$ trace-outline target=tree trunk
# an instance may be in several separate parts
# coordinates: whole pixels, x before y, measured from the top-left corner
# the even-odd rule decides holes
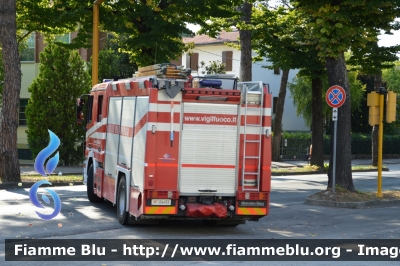
[[[17,138],[19,98],[21,85],[21,78],[20,61],[16,36],[16,0],[3,0],[0,6],[0,39],[2,46],[2,51],[4,66],[4,84],[2,98],[2,107],[0,117],[0,179],[4,182],[20,182],[20,168],[18,159],[17,142]]]
[[[245,81],[252,81],[252,55],[251,34],[251,30],[240,29],[239,33],[240,37],[241,56],[240,61],[240,81],[244,82]],[[249,24],[251,20],[252,10],[252,4],[245,1],[244,2],[241,8],[241,20]]]
[[[355,189],[352,178],[351,159],[351,110],[350,87],[348,79],[346,65],[344,57],[344,53],[341,53],[338,58],[334,58],[328,57],[327,60],[326,65],[329,83],[331,86],[335,85],[339,85],[345,90],[347,98],[342,106],[338,108],[337,132],[336,145],[336,161],[335,184],[350,191],[355,191]],[[330,157],[330,165],[328,173],[328,188],[332,188],[333,160],[333,143],[334,135],[333,133],[334,127],[332,127]]]
[[[373,166],[377,166],[378,164],[378,139],[379,125],[377,125],[372,127],[371,141],[372,143],[372,164]],[[382,85],[382,73],[380,70],[378,73],[374,75],[374,89],[377,93],[379,90],[379,89]]]
[[[311,165],[316,165],[323,168],[324,164],[323,143],[323,123],[322,100],[322,82],[321,78],[313,78],[312,81],[312,152],[310,162]]]
[[[283,70],[278,98],[276,106],[274,122],[273,123],[273,133],[272,156],[272,160],[275,161],[280,161],[280,147],[282,131],[282,119],[286,94],[286,89],[288,80],[289,70]]]

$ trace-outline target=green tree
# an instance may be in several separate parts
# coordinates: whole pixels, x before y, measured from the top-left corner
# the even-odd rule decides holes
[[[87,93],[90,89],[90,77],[85,69],[84,62],[76,51],[72,51],[56,44],[50,43],[40,55],[41,64],[38,76],[29,87],[28,90],[31,94],[26,111],[28,126],[27,134],[29,146],[34,157],[49,143],[48,129],[54,132],[61,139],[61,144],[59,148],[60,160],[60,164],[71,165],[81,162],[83,154],[81,145],[78,144],[84,133],[83,129],[76,122],[76,116],[75,111],[76,99],[82,94]]]
[[[240,7],[238,9],[240,13],[240,19],[237,25],[239,29],[240,48],[241,52],[240,63],[240,81],[252,81],[252,32],[249,26],[251,23],[253,4],[254,1],[244,0]]]
[[[18,45],[22,43],[29,34],[34,31],[43,31],[43,32],[64,30],[66,25],[71,30],[76,28],[76,20],[71,20],[71,14],[67,17],[64,9],[59,8],[54,8],[57,2],[45,0],[19,1],[12,0],[1,1],[0,10],[0,40],[2,48],[2,62],[4,65],[4,79],[1,103],[2,108],[0,116],[0,178],[4,181],[20,181],[20,168],[18,159],[17,142],[17,134],[19,107],[19,98],[21,86],[21,76],[20,59],[18,51]],[[79,14],[74,15],[78,18]]]
[[[203,61],[200,62],[200,64],[199,68],[204,70],[201,71],[202,74],[224,74],[226,73],[225,68],[225,64],[221,62],[218,60],[214,61],[209,61],[209,65],[205,65],[207,64]]]
[[[344,54],[350,47],[364,47],[368,42],[377,40],[377,34],[378,30],[383,29],[387,31],[393,28],[393,22],[395,17],[399,15],[399,1],[373,1],[351,0],[325,0],[321,1],[307,0],[294,0],[292,2],[295,7],[307,16],[314,18],[308,25],[306,33],[307,43],[315,46],[318,51],[318,56],[326,62],[326,67],[330,86],[337,85],[343,87],[349,98],[351,97],[346,65]],[[343,106],[339,109],[337,128],[338,137],[337,139],[338,147],[341,152],[336,154],[336,184],[348,190],[353,191],[355,190],[352,177],[351,164],[351,141],[350,137],[351,129],[351,101],[346,101]],[[328,187],[332,187],[332,174],[333,170],[331,166],[328,173]],[[330,165],[332,165],[333,156],[330,156]],[[333,145],[333,137],[330,144]]]
[[[6,0],[1,2],[0,7],[0,41],[2,49],[2,53],[4,70],[4,77],[0,118],[0,179],[7,182],[16,181],[20,181],[20,170],[18,158],[17,143],[18,114],[19,102],[19,95],[21,84],[21,72],[17,41],[16,4],[16,0]]]
[[[387,90],[395,92],[399,97],[400,93],[400,61],[395,62],[395,63],[393,68],[383,70],[382,73],[382,78],[387,89]],[[391,123],[385,123],[384,126],[384,133],[387,134],[394,134],[398,135],[400,130],[400,108],[397,108],[396,113],[397,113],[396,120],[395,122]],[[397,100],[397,105],[400,105],[399,100]]]
[[[98,82],[100,83],[104,79],[111,79],[115,78],[119,79],[132,77],[137,69],[137,63],[132,63],[129,57],[129,54],[124,52],[119,52],[120,48],[118,45],[118,40],[111,35],[108,35],[105,46],[103,49],[99,51],[99,72],[98,74],[99,78]],[[88,73],[92,74],[91,61],[88,65]]]
[[[221,17],[228,18],[237,13],[235,8],[242,0],[222,0],[218,1],[210,0],[197,1],[181,0],[157,0],[135,1],[119,0],[121,1],[104,1],[100,6],[100,31],[111,33],[118,39],[120,50],[129,53],[131,60],[139,65],[148,65],[157,62],[168,62],[180,55],[186,48],[181,38],[182,34],[194,34],[187,28],[186,23],[190,23],[202,25],[207,25],[207,19],[211,17]],[[78,36],[68,46],[72,48],[90,47],[91,43],[93,24],[92,14],[93,10],[93,0],[60,0],[56,1],[42,0],[33,0],[31,1],[17,1],[19,28],[24,29],[29,33],[35,31],[43,33],[52,33],[61,34],[78,30]]]
[[[0,177],[8,181],[20,181],[20,171],[17,152],[17,134],[19,99],[21,85],[20,64],[17,44],[22,42],[31,32],[62,34],[78,30],[78,37],[73,40],[72,45],[61,44],[73,49],[91,46],[93,1],[85,0],[60,0],[56,1],[44,0],[21,1],[17,0],[4,0],[0,6],[0,33],[3,50],[3,59],[5,63],[5,81],[2,96],[3,107],[0,119],[2,123],[0,130]],[[158,61],[167,62],[181,54],[185,48],[180,35],[192,33],[186,26],[186,22],[204,25],[208,17],[230,17],[234,9],[232,0],[224,0],[216,2],[212,0],[199,1],[177,0],[166,0],[130,1],[122,0],[120,1],[107,1],[101,6],[100,15],[102,30],[113,33],[121,37],[121,48],[129,52],[131,59],[139,64],[144,65]]]
[[[4,78],[4,68],[2,56],[2,49],[0,45],[0,109],[1,107],[2,91],[3,90]]]
[[[292,83],[289,83],[289,89],[293,98],[293,102],[296,108],[297,114],[302,116],[305,120],[307,125],[311,126],[313,117],[312,106],[313,105],[312,100],[311,78],[308,76],[304,76],[298,75],[293,81]],[[349,76],[351,99],[351,106],[352,112],[359,110],[363,97],[365,90],[366,85],[362,84],[360,80],[357,79],[358,75],[358,71],[349,71]],[[328,104],[323,104],[322,112],[325,121],[328,122],[331,120],[332,108],[327,105]],[[327,77],[322,79],[322,88],[321,101],[326,102],[325,97],[327,89],[328,91],[329,86]],[[325,124],[325,128],[330,125]]]
[[[285,6],[280,6],[275,9],[271,9],[265,5],[259,5],[257,9],[253,12],[254,16],[253,19],[254,26],[253,35],[253,46],[258,56],[254,59],[260,61],[266,57],[272,64],[267,68],[281,68],[283,71],[273,126],[274,135],[273,140],[273,160],[280,160],[280,156],[281,128],[283,111],[285,100],[288,73],[290,69],[301,69],[299,75],[309,78],[311,89],[308,95],[312,98],[310,109],[312,112],[312,138],[313,150],[311,158],[311,164],[323,167],[323,127],[322,104],[322,79],[324,75],[325,66],[322,61],[318,58],[316,48],[312,45],[307,45],[304,37],[306,29],[307,18],[303,14],[292,8]]]
[[[394,67],[393,62],[399,59],[398,58],[397,54],[400,50],[400,45],[389,47],[379,47],[377,40],[368,41],[365,46],[353,47],[351,55],[346,61],[361,71],[363,75],[362,79],[368,81],[372,79],[374,87],[366,89],[368,93],[372,91],[379,91],[379,88],[382,87],[382,70]],[[372,133],[371,137],[372,145],[372,166],[378,166],[378,137],[379,125],[377,125],[372,127]],[[363,110],[352,114],[352,118],[363,111],[364,111],[364,117],[367,117],[367,108],[364,104],[364,108],[360,108]],[[363,96],[366,102],[367,93]],[[365,126],[370,130],[369,124]]]
[[[232,0],[230,8],[229,5],[225,11],[232,12],[229,17],[214,16],[207,20],[206,23],[201,23],[202,28],[198,33],[206,34],[212,37],[216,37],[221,30],[231,31],[232,27],[239,29],[239,37],[238,44],[226,44],[235,48],[240,49],[241,53],[240,58],[240,81],[252,81],[252,33],[253,29],[252,14],[254,5],[258,1],[250,0]]]
[[[107,1],[103,3],[100,9],[100,19],[102,30],[113,33],[118,39],[122,51],[129,53],[131,60],[140,66],[163,62],[168,62],[180,55],[188,48],[182,41],[181,34],[193,34],[186,26],[186,23],[192,23],[202,25],[206,24],[207,17],[230,17],[235,10],[232,4],[233,0],[224,0],[216,2],[212,0],[197,1],[179,0],[150,0],[148,1]]]
[[[393,91],[397,93],[400,93],[400,61],[396,61],[394,65],[396,65],[392,68],[383,70],[382,73],[382,77],[385,83],[386,83],[387,89]]]

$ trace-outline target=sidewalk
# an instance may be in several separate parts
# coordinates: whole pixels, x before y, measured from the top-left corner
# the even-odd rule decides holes
[[[271,165],[272,170],[282,168],[302,167],[308,165],[308,161],[283,161],[281,162],[272,162],[272,167]],[[80,166],[59,166],[55,169],[54,173],[58,174],[61,172],[62,175],[71,174],[79,175],[83,174],[83,168]],[[20,160],[21,170],[21,175],[37,175],[33,165],[33,161],[28,161]],[[383,165],[390,170],[400,170],[400,159],[383,159]],[[358,160],[352,160],[352,165],[371,165],[371,160],[362,160],[356,159]],[[325,161],[324,163],[329,163],[329,161]]]
[[[308,161],[283,161],[281,162],[272,162],[272,169],[280,168],[301,167],[308,165]],[[383,159],[382,164],[391,170],[400,170],[400,161],[399,157],[394,159]],[[354,160],[352,160],[352,166],[359,165],[372,165],[372,161],[369,159],[364,160],[358,159]],[[325,160],[324,162],[325,164],[329,164],[329,160]]]

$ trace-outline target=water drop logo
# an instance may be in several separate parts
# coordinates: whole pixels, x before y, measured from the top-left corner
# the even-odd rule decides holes
[[[43,214],[41,213],[36,211],[37,215],[44,220],[48,220],[52,219],[58,215],[61,210],[61,201],[57,193],[50,189],[44,189],[49,192],[52,197],[54,201],[54,211],[50,214]],[[52,184],[48,181],[46,180],[42,180],[37,182],[32,186],[30,190],[29,195],[31,201],[35,206],[40,208],[44,208],[43,206],[39,201],[37,197],[37,192],[39,187],[43,184],[47,184],[51,185]],[[42,198],[46,204],[50,204],[50,200],[49,199],[46,195],[42,195]]]
[[[53,157],[49,159],[46,165],[47,174],[46,173],[44,166],[45,161],[52,153],[56,151],[60,144],[60,140],[52,131],[48,130],[50,137],[50,141],[49,145],[45,148],[37,155],[34,166],[36,171],[40,174],[46,178],[48,173],[50,175],[55,169],[58,163],[59,159],[59,152]],[[43,214],[36,211],[37,215],[44,220],[48,220],[52,219],[58,215],[61,210],[61,201],[57,193],[50,189],[44,189],[52,196],[54,203],[54,209],[53,213],[49,214]],[[40,208],[44,208],[42,204],[39,201],[37,195],[38,190],[41,185],[45,184],[52,185],[48,180],[42,180],[35,183],[31,188],[29,192],[29,197],[31,201],[36,207]],[[46,195],[42,195],[42,199],[46,204],[50,204],[50,200]]]
[[[42,176],[47,177],[47,175],[44,169],[44,164],[46,159],[55,151],[56,151],[60,144],[60,140],[59,139],[52,131],[48,130],[50,137],[50,141],[49,145],[45,148],[37,155],[34,166],[36,171],[37,172],[42,175]],[[51,174],[55,169],[58,163],[59,159],[59,152],[57,152],[57,153],[54,157],[49,159],[46,166],[47,172],[49,174]]]

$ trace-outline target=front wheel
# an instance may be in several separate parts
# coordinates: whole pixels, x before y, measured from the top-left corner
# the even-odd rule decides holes
[[[93,203],[100,202],[101,202],[101,198],[96,195],[94,191],[95,191],[94,184],[94,174],[93,165],[90,165],[88,173],[87,186],[87,194],[89,201]]]
[[[128,224],[129,220],[129,214],[130,213],[126,212],[127,201],[126,184],[126,180],[125,176],[122,176],[118,185],[117,200],[117,214],[118,220],[121,225],[125,225]]]

